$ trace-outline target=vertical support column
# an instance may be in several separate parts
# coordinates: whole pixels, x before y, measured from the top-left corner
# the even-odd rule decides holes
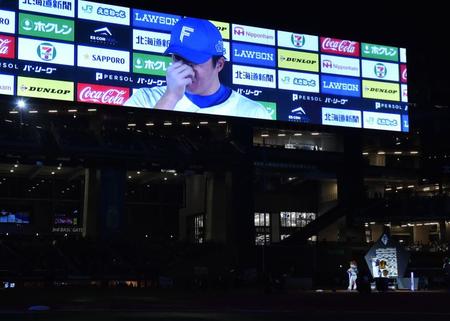
[[[278,212],[274,212],[276,213],[270,213],[270,219],[271,237],[271,241],[274,243],[280,242],[280,213]]]
[[[100,170],[93,168],[89,168],[85,170],[85,189],[84,200],[83,223],[83,237],[94,238],[102,237],[103,238],[118,236],[124,232],[124,209],[125,187],[126,174],[124,169],[104,169]]]
[[[345,240],[350,241],[364,241],[364,229],[358,230],[354,224],[354,220],[359,211],[362,207],[365,196],[363,170],[362,145],[362,138],[360,134],[356,133],[350,133],[346,134],[343,134],[344,144],[344,163],[341,167],[338,173],[338,200],[340,205],[347,209],[348,213],[346,216]]]
[[[94,168],[85,168],[84,196],[83,217],[83,229],[82,236],[85,238],[96,238],[98,234],[97,227],[98,227],[97,216],[99,204],[98,200],[99,196],[99,191],[100,187],[99,180],[99,171]]]
[[[126,179],[126,171],[123,169],[106,168],[101,170],[100,179],[101,177],[100,210],[100,233],[102,238],[117,237],[123,235],[126,230],[124,216],[125,187]]]

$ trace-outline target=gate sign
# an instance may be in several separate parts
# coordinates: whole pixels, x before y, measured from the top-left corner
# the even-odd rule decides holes
[[[372,246],[365,256],[365,259],[373,278],[392,278],[403,277],[406,269],[409,258],[409,253],[398,243],[392,239],[388,233],[383,233],[379,240]]]

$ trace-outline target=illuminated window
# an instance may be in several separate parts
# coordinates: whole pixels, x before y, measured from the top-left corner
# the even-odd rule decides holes
[[[198,244],[200,244],[204,242],[204,236],[205,238],[204,231],[204,216],[202,213],[201,215],[197,215],[193,217],[194,231],[194,242]]]
[[[258,245],[265,245],[270,243],[270,213],[255,213],[254,219],[255,229],[255,244]]]
[[[280,216],[281,227],[303,227],[310,223],[311,222],[316,219],[316,214],[311,212],[282,212],[281,211]]]

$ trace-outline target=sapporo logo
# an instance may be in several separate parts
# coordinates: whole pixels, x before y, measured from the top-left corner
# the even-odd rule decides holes
[[[292,45],[299,48],[303,47],[305,45],[306,39],[304,35],[298,34],[292,34],[291,37],[291,41]]]
[[[385,65],[381,63],[376,63],[374,67],[374,72],[377,78],[382,78],[386,77],[387,73],[387,69]]]
[[[37,53],[40,58],[45,61],[51,61],[55,59],[57,54],[56,49],[51,43],[41,43],[38,47],[37,49]]]

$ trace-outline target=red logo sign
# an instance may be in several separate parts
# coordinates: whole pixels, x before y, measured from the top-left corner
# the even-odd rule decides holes
[[[123,105],[126,100],[130,97],[130,92],[129,88],[105,86],[89,84],[85,84],[79,83],[77,86],[78,97],[78,101],[91,103],[113,105]]]
[[[358,42],[353,41],[330,38],[320,37],[321,47],[321,51],[333,54],[351,56],[360,56],[360,46]]]
[[[401,82],[406,83],[407,81],[407,66],[405,65],[401,65],[400,64]]]
[[[13,37],[8,36],[0,35],[0,58],[5,58],[14,59],[15,57],[15,38]]]

